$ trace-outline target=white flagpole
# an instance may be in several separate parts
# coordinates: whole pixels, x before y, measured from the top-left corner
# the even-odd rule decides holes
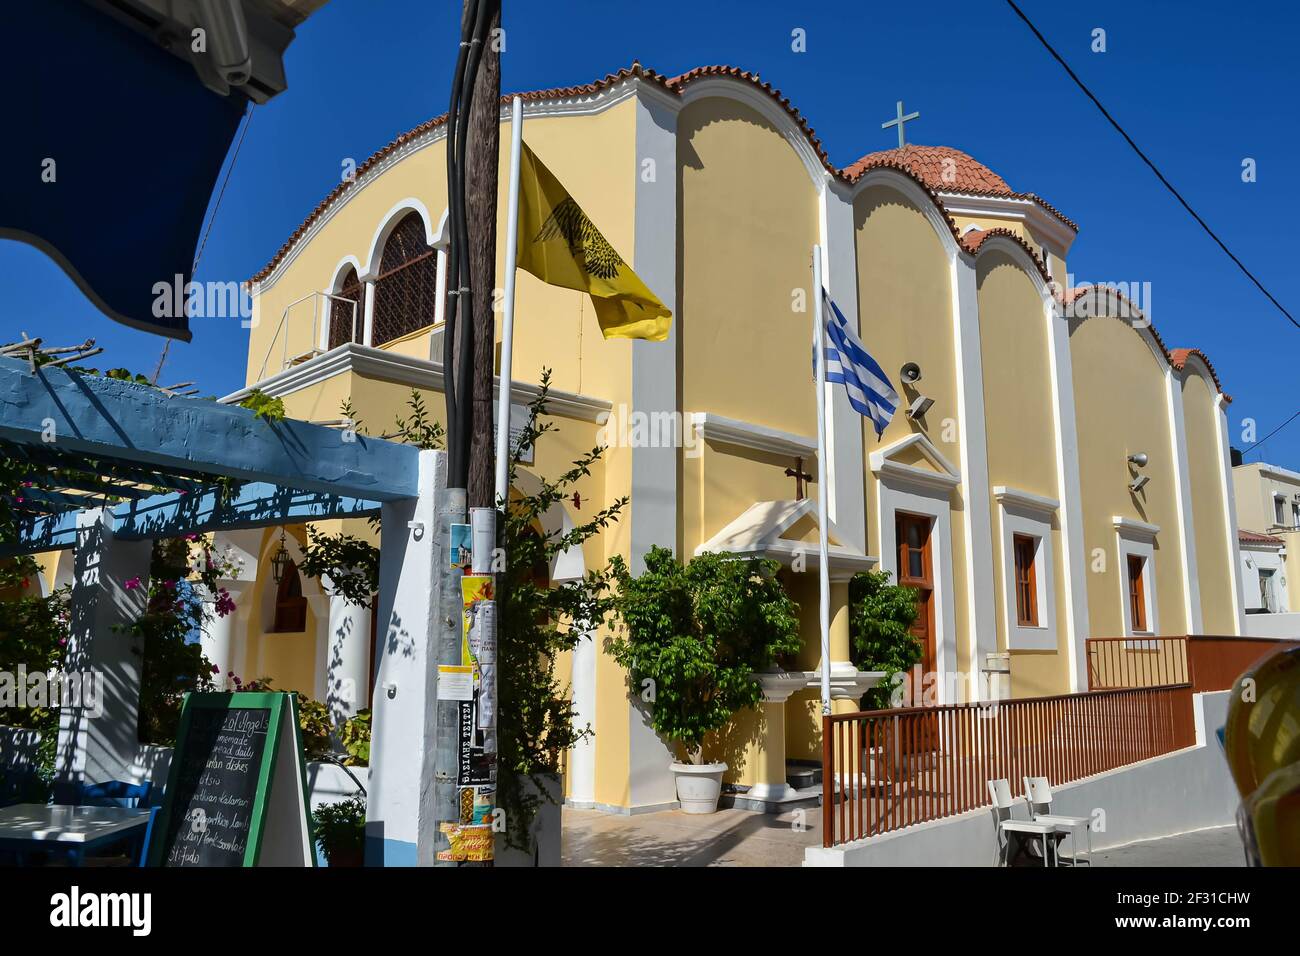
[[[822,714],[831,714],[829,626],[830,620],[827,514],[827,485],[825,405],[825,368],[822,269],[821,246],[813,246],[813,286],[814,342],[816,377],[817,441],[817,498],[819,541],[819,571]]]
[[[510,179],[508,189],[508,203],[502,336],[497,417],[495,489],[496,500],[504,506],[508,501],[509,434],[512,372],[512,346],[514,318],[519,209],[520,171],[522,144],[522,98],[515,96],[512,103]]]

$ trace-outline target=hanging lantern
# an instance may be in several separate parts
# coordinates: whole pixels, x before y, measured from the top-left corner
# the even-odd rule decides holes
[[[282,582],[287,567],[291,562],[291,558],[285,546],[285,535],[283,527],[281,530],[279,546],[271,559],[273,578],[277,585]]]

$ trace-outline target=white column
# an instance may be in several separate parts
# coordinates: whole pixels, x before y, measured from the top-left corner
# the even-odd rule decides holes
[[[630,343],[632,372],[631,392],[633,409],[646,414],[680,412],[677,400],[677,342],[683,317],[677,304],[677,227],[676,162],[676,108],[650,93],[637,95],[636,137],[634,269],[656,295],[675,312],[667,341],[661,343],[635,340]],[[644,556],[654,545],[678,549],[677,501],[679,492],[677,470],[678,448],[638,446],[632,449],[630,514],[626,516],[631,571],[639,575],[644,569]],[[630,695],[627,806],[634,812],[673,808],[676,804],[675,782],[669,768],[674,759],[671,749],[655,732],[647,706],[638,693]],[[641,174],[648,161],[657,172],[652,177]]]
[[[399,866],[432,865],[435,833],[434,792],[436,686],[435,617],[438,613],[439,559],[445,560],[446,542],[438,541],[437,504],[447,491],[447,453],[422,450],[419,456],[418,497],[384,504],[382,512],[378,614],[379,656],[374,691],[370,775],[366,828],[366,860],[368,865]],[[460,614],[459,604],[446,612]]]
[[[136,621],[146,608],[152,542],[115,540],[113,533],[114,517],[108,509],[92,509],[77,514],[77,538],[71,606],[71,622],[64,670],[78,673],[83,695],[77,706],[62,706],[56,761],[56,802],[66,802],[81,782],[134,781],[133,769],[139,750],[137,732],[141,670],[141,642],[123,629]]]
[[[818,482],[825,475],[828,497],[828,515],[843,543],[867,552],[863,435],[864,419],[849,405],[846,389],[829,383],[825,386],[826,430],[826,463],[818,462]],[[852,199],[838,190],[828,176],[823,182],[819,204],[820,236],[824,254],[823,284],[852,327],[861,334],[870,349],[870,332],[861,328],[857,281],[856,242]]]
[[[240,614],[249,583],[244,581],[222,580],[217,583],[227,590],[236,607],[236,611],[223,617],[217,615],[214,607],[215,595],[205,594],[203,607],[204,617],[200,642],[204,656],[219,669],[213,675],[213,680],[219,690],[225,690],[236,658],[236,637],[240,622],[247,619],[247,614]]]
[[[369,279],[364,282],[364,309],[362,343],[370,347],[373,343],[373,329],[376,283],[374,279]]]
[[[1181,386],[1181,378],[1171,366],[1165,371],[1167,404],[1170,426],[1170,446],[1176,493],[1175,501],[1178,518],[1178,533],[1183,552],[1182,570],[1185,617],[1185,626],[1189,634],[1203,634],[1203,618],[1200,598],[1196,542],[1194,530],[1189,464]]]
[[[1078,444],[1068,321],[1061,315],[1050,297],[1044,297],[1044,320],[1048,325],[1049,365],[1053,387],[1053,416],[1055,425],[1060,529],[1061,533],[1065,608],[1070,690],[1075,693],[1088,690],[1086,643],[1089,633],[1088,598]]]
[[[977,699],[987,691],[980,675],[987,655],[998,651],[994,594],[993,564],[996,554],[992,529],[992,500],[989,487],[987,442],[976,270],[973,261],[954,251],[950,261],[950,274],[955,361],[958,390],[958,426],[960,437],[960,467],[965,501],[961,528],[966,556],[966,600],[968,612],[970,671],[967,685],[970,699]]]
[[[345,720],[370,704],[370,676],[368,672],[372,609],[352,603],[339,595],[330,597],[325,655],[321,670],[325,676],[323,700],[329,709],[334,724],[339,727]]]
[[[1230,559],[1229,566],[1234,569],[1240,568],[1240,552],[1229,439],[1229,432],[1226,413],[1227,402],[1223,393],[1219,393],[1216,399],[1217,414],[1215,418],[1221,465],[1220,485],[1221,499],[1223,503],[1228,553]],[[1245,616],[1241,577],[1237,572],[1230,575],[1238,635],[1245,635]]]
[[[589,633],[578,641],[572,653],[572,688],[574,711],[574,725],[579,729],[589,727],[596,730],[596,650],[595,641],[600,639],[598,634]],[[580,808],[589,808],[595,805],[595,739],[593,735],[580,742],[571,750],[569,760],[569,803]]]

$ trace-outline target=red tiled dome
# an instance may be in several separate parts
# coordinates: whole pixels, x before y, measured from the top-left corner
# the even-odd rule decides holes
[[[944,146],[909,145],[903,147],[870,153],[844,169],[844,174],[851,180],[855,180],[868,170],[878,165],[907,166],[929,186],[937,191],[958,192],[972,192],[1008,196],[1017,195],[1000,176],[962,151]]]

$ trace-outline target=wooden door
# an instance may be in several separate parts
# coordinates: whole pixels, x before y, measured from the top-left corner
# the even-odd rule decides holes
[[[925,692],[931,685],[925,679],[938,680],[934,625],[934,589],[931,541],[932,517],[896,512],[896,539],[898,559],[898,583],[916,590],[918,615],[911,631],[921,644],[922,654],[920,665],[921,681],[913,683],[913,707],[925,706]],[[909,776],[921,769],[915,758],[939,749],[939,734],[937,717],[932,719],[927,715],[924,719],[910,718],[907,732],[899,743],[900,757],[909,758]]]
[[[917,592],[917,618],[911,630],[923,647],[921,664],[923,674],[933,674],[936,668],[933,602],[933,576],[931,546],[932,518],[904,513],[896,513],[896,539],[898,550],[898,584],[912,588]]]

